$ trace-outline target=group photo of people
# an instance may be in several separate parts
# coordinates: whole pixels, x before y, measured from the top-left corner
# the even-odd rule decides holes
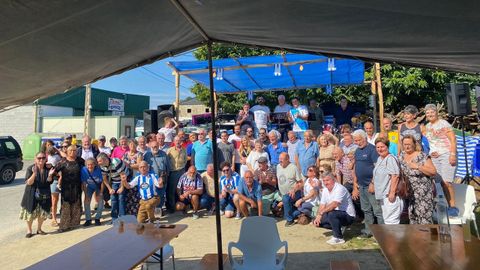
[[[61,232],[76,228],[84,215],[83,227],[104,225],[103,210],[109,209],[112,224],[119,216],[134,215],[139,223],[152,222],[162,217],[179,212],[194,219],[213,214],[218,207],[223,218],[241,219],[253,215],[273,216],[285,220],[284,226],[307,225],[331,229],[334,235],[326,242],[333,245],[345,243],[344,228],[354,223],[364,223],[360,238],[371,238],[369,224],[434,224],[435,200],[435,182],[442,185],[448,205],[448,215],[455,216],[459,215],[452,186],[457,160],[457,145],[452,126],[440,117],[435,103],[424,106],[425,122],[418,122],[419,109],[412,105],[406,106],[398,125],[394,126],[394,119],[385,116],[377,133],[373,120],[369,119],[354,127],[351,120],[355,113],[346,98],[342,98],[333,113],[333,123],[326,123],[324,113],[317,100],[310,100],[308,105],[302,105],[297,97],[287,102],[285,95],[279,95],[275,108],[266,107],[263,96],[257,97],[253,106],[246,102],[238,113],[232,130],[221,130],[216,134],[206,128],[187,135],[174,119],[167,118],[164,126],[156,132],[134,139],[123,136],[108,139],[104,135],[93,139],[85,134],[79,142],[72,142],[72,136],[67,136],[58,149],[51,140],[45,142],[26,173],[26,186],[21,205],[21,219],[27,222],[27,238],[33,237],[32,223],[37,220],[37,234],[43,235],[42,224],[48,220]],[[217,152],[219,205],[215,204],[214,153]],[[399,192],[402,182],[408,182],[409,193]]]

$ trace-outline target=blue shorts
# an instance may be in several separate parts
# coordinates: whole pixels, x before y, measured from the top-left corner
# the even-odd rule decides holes
[[[50,186],[51,193],[60,193],[60,191],[57,186],[58,184],[58,180],[54,180]]]

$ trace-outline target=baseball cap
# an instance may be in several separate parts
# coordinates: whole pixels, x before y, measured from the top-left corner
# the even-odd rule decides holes
[[[268,162],[268,160],[265,156],[261,156],[258,160],[258,163],[264,163]]]
[[[106,137],[104,135],[100,135],[98,138],[98,140],[106,140]]]

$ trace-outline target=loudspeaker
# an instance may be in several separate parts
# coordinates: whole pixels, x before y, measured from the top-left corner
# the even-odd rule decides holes
[[[480,118],[480,86],[475,86],[475,93],[477,108],[477,113],[479,116]]]
[[[465,116],[471,114],[470,90],[468,83],[451,83],[446,86],[446,88],[448,113],[451,115],[460,116]]]
[[[147,133],[155,132],[155,134],[158,130],[157,111],[158,110],[144,110],[143,114],[144,126],[144,134],[149,134]]]

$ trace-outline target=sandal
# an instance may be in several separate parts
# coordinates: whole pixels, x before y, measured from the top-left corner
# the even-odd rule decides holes
[[[58,227],[59,225],[57,221],[55,220],[54,219],[51,223],[51,226],[54,227]]]
[[[24,236],[27,238],[29,238],[33,237],[33,234],[32,233],[28,233]]]
[[[46,235],[47,233],[41,230],[37,230],[37,234],[42,235]]]

